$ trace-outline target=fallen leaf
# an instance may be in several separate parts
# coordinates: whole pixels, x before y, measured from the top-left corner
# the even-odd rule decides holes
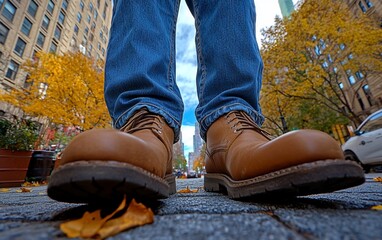
[[[139,204],[133,199],[130,204],[126,212],[120,217],[107,221],[102,227],[99,231],[97,237],[103,239],[114,235],[127,229],[148,224],[153,223],[154,219],[154,215],[151,209],[140,203]]]
[[[37,187],[41,185],[37,182],[25,182],[21,185],[24,187]]]
[[[375,181],[378,182],[382,182],[382,177],[377,177],[372,179]]]
[[[91,213],[85,212],[81,219],[79,219],[60,224],[60,230],[66,233],[69,238],[74,238],[78,237],[87,238],[93,237],[105,223],[108,220],[112,217],[118,212],[125,208],[126,204],[126,196],[117,209],[112,213],[108,215],[104,218],[101,217],[101,209],[95,211]]]
[[[188,185],[186,188],[187,189],[182,189],[177,192],[180,193],[197,193],[199,191],[199,187],[198,189],[190,189]]]
[[[10,191],[10,189],[8,188],[0,188],[0,192],[1,192],[5,193]]]
[[[370,209],[375,210],[382,211],[382,205],[376,205],[378,206],[374,206]]]
[[[17,193],[26,192],[32,192],[32,189],[31,188],[21,187],[20,189],[16,190]]]

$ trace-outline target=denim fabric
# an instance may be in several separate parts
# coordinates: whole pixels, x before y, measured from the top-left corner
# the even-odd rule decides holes
[[[162,115],[178,137],[184,107],[175,79],[175,28],[177,15],[179,7],[179,0],[144,1],[138,0],[114,0],[114,6],[112,24],[105,71],[105,99],[116,128],[121,127],[128,118],[137,110],[143,107],[147,107],[149,111]],[[210,125],[218,118],[233,110],[241,110],[247,112],[259,126],[264,121],[259,104],[262,70],[263,66],[258,47],[255,34],[255,8],[253,0],[185,0],[195,18],[198,69],[196,78],[199,103],[196,110],[196,117],[201,126],[201,135],[203,139]]]

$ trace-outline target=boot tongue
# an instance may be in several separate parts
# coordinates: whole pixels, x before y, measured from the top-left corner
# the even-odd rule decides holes
[[[141,109],[132,116],[128,121],[120,130],[127,133],[134,133],[134,132],[146,129],[155,130],[155,131],[160,133],[162,128],[161,124],[159,123],[163,123],[163,122],[160,116],[153,114],[149,112],[145,109]]]

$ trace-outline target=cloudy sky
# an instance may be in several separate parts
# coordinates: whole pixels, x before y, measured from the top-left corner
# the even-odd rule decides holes
[[[185,155],[188,159],[188,152],[192,151],[192,142],[194,132],[195,118],[194,111],[198,102],[197,98],[195,77],[196,75],[196,56],[194,40],[195,33],[194,26],[194,20],[187,7],[184,1],[182,0],[179,15],[177,29],[177,82],[180,89],[185,106],[185,110],[182,128],[182,136],[185,147]],[[278,3],[278,0],[254,0],[256,6],[257,16],[257,21],[256,25],[257,29],[257,36],[259,44],[261,39],[260,30],[263,28],[273,25],[275,16],[281,14]],[[294,0],[295,4],[298,1]]]

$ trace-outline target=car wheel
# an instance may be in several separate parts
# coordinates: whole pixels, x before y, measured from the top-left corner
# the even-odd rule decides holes
[[[353,152],[349,151],[345,151],[344,153],[346,161],[347,160],[349,160],[357,162],[364,170],[365,173],[369,173],[370,171],[370,167],[366,165],[364,165],[360,162],[358,158]]]

